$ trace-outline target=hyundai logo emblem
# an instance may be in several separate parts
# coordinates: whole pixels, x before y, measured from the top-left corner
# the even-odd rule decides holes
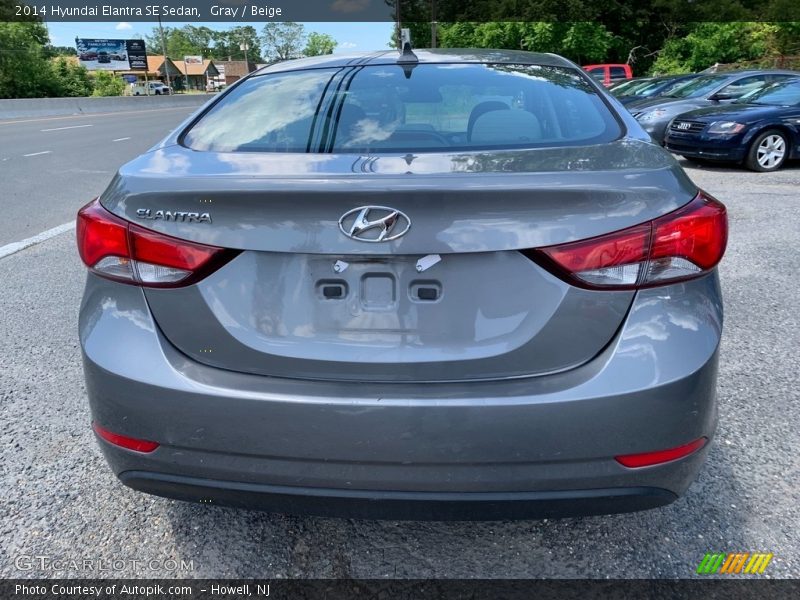
[[[346,212],[339,220],[339,228],[343,234],[358,241],[374,243],[394,240],[406,234],[410,228],[411,224],[409,217],[399,210],[390,207],[380,206],[362,206]]]

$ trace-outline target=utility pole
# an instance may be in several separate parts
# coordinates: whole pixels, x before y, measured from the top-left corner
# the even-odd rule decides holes
[[[395,0],[395,14],[396,28],[396,32],[398,43],[398,49],[402,50],[403,45],[401,31],[401,17],[400,6],[401,0]]]
[[[171,88],[171,83],[169,71],[169,60],[167,56],[166,49],[165,38],[162,24],[160,14],[158,20],[162,48],[162,52],[164,56],[164,68],[166,76],[166,82],[167,86]]]
[[[246,67],[245,67],[249,75],[249,72],[250,74],[248,55],[248,51],[249,47],[247,42],[245,38],[244,40],[240,45],[240,49],[243,50],[245,59]]]
[[[431,0],[431,48],[437,48],[437,25],[438,27],[436,9],[437,11],[437,0]]]

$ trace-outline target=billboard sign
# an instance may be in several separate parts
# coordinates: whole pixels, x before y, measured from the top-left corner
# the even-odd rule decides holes
[[[126,41],[126,46],[130,70],[143,71],[147,71],[148,67],[147,60],[147,54],[144,40],[138,39],[130,39]]]
[[[100,39],[76,38],[76,46],[80,63],[89,70],[127,71],[132,70],[147,70],[147,63],[145,45],[142,40]]]

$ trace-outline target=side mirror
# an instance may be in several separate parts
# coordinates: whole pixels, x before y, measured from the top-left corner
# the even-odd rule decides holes
[[[713,95],[710,99],[716,101],[724,101],[733,100],[738,97],[730,93],[722,92]]]

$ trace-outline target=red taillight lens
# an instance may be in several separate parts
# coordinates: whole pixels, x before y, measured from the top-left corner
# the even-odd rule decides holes
[[[217,269],[236,255],[236,251],[186,241],[139,227],[112,214],[95,200],[79,210],[77,222],[77,237],[79,253],[84,263],[97,274],[120,281],[156,287],[174,287],[193,283]]]
[[[147,453],[151,452],[158,448],[159,444],[155,442],[133,438],[114,433],[93,422],[92,427],[96,434],[107,442],[120,447],[138,452]]]
[[[688,262],[702,272],[708,271],[717,265],[722,258],[727,244],[727,218],[725,206],[716,200],[701,193],[688,205],[653,221],[653,233],[647,282],[656,282],[681,276],[680,270],[688,268]]]
[[[609,234],[575,242],[542,248],[526,252],[527,256],[542,263],[558,274],[584,287],[597,288],[632,288],[659,285],[702,275],[716,266],[723,256],[727,241],[727,217],[724,205],[702,192],[692,202],[679,209],[652,221]]]
[[[79,211],[77,220],[76,231],[78,242],[78,248],[81,258],[86,265],[91,267],[98,263],[102,258],[109,256],[128,257],[127,227],[128,223],[112,214],[103,208],[98,201],[94,200]]]
[[[615,460],[624,466],[630,468],[636,468],[656,465],[672,461],[689,455],[704,447],[708,439],[703,437],[686,444],[678,447],[662,450],[628,455],[616,456]]]
[[[586,283],[600,286],[618,282],[623,285],[634,285],[638,279],[641,264],[647,260],[651,237],[651,226],[646,224],[604,236],[547,248],[541,250],[562,270],[577,277]]]

